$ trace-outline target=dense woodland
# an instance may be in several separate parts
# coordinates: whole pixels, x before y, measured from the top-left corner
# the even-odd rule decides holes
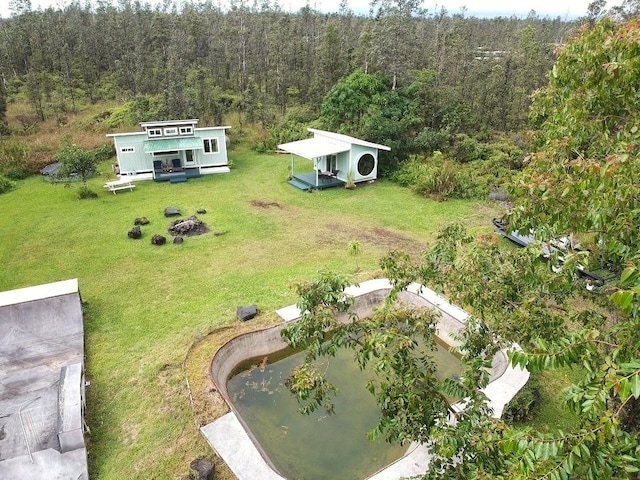
[[[371,15],[356,16],[344,1],[340,12],[325,15],[307,6],[295,13],[284,12],[277,3],[232,1],[228,10],[211,1],[187,4],[179,10],[171,2],[156,10],[140,2],[120,1],[116,6],[104,1],[83,5],[76,1],[63,10],[30,11],[26,1],[15,1],[13,18],[3,21],[0,43],[2,82],[9,97],[23,91],[41,118],[51,110],[75,109],[77,102],[132,98],[143,95],[163,95],[164,114],[174,118],[194,115],[217,122],[230,106],[251,110],[276,108],[281,115],[294,105],[307,105],[316,110],[335,82],[358,69],[368,73],[381,72],[391,80],[393,89],[409,86],[416,70],[431,70],[436,76],[437,86],[453,101],[463,101],[473,115],[469,122],[503,130],[521,129],[527,112],[529,93],[546,83],[546,75],[554,60],[553,50],[562,43],[573,25],[562,20],[536,17],[483,19],[467,18],[463,15],[423,11],[417,1],[375,2]]]
[[[575,22],[540,17],[479,19],[445,11],[424,11],[416,0],[374,1],[369,15],[355,15],[344,1],[338,13],[325,14],[307,6],[294,13],[284,11],[276,2],[233,1],[227,9],[214,2],[188,3],[179,8],[171,1],[157,8],[135,1],[72,3],[63,9],[32,10],[28,0],[13,0],[11,17],[0,22],[1,90],[7,102],[27,102],[33,113],[21,115],[13,130],[28,130],[54,115],[62,125],[69,114],[87,104],[118,101],[127,106],[126,111],[108,112],[95,123],[103,122],[103,132],[134,125],[138,121],[198,117],[205,124],[221,124],[231,111],[239,114],[240,121],[264,133],[258,144],[269,150],[279,141],[307,135],[304,128],[319,119],[321,126],[392,145],[395,155],[386,171],[394,169],[411,154],[451,148],[460,135],[471,135],[485,141],[496,132],[521,132],[526,128],[531,92],[545,84],[557,50],[576,26]],[[351,78],[328,106],[322,103],[333,88]],[[357,105],[355,89],[364,95],[363,105]],[[456,157],[475,147],[466,143]]]

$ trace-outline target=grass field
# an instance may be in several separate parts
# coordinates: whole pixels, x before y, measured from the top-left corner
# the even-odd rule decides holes
[[[16,189],[0,197],[2,242],[0,252],[0,291],[78,277],[85,308],[88,412],[90,475],[94,479],[179,478],[187,474],[189,461],[201,454],[213,459],[213,453],[198,432],[197,426],[208,414],[192,410],[184,372],[197,390],[206,388],[206,373],[211,354],[206,342],[191,346],[212,331],[230,325],[224,336],[246,327],[235,320],[236,307],[256,303],[261,313],[257,323],[274,323],[277,308],[296,302],[291,284],[313,278],[324,268],[354,274],[354,280],[376,277],[379,257],[392,248],[417,253],[442,225],[460,220],[477,233],[490,232],[490,218],[496,214],[495,205],[472,201],[432,202],[384,180],[350,191],[341,188],[306,194],[287,185],[289,156],[260,155],[236,146],[229,154],[234,166],[230,174],[212,175],[180,184],[138,182],[134,192],[108,193],[101,186],[109,178],[110,164],[101,165],[103,174],[89,183],[100,196],[94,200],[76,200],[76,186],[52,185],[35,176],[18,184]],[[186,217],[202,207],[209,212],[199,217],[213,230],[227,233],[187,238],[183,245],[151,246],[150,239],[154,233],[166,234],[169,221],[162,214],[166,206],[178,206]],[[140,241],[126,238],[136,216],[151,219]],[[346,248],[351,240],[359,240],[363,251],[356,260]],[[185,370],[184,362],[190,348],[193,353]]]

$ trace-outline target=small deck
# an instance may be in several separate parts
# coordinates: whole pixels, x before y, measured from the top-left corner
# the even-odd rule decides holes
[[[310,191],[316,189],[321,190],[331,188],[344,186],[345,182],[337,178],[324,175],[318,175],[316,185],[316,174],[313,172],[303,173],[295,174],[292,179],[288,181],[289,184],[298,189],[304,191]]]

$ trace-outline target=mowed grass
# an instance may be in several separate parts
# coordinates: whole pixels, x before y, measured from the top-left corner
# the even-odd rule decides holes
[[[234,165],[231,174],[211,175],[180,184],[138,182],[134,192],[108,193],[101,186],[109,178],[110,164],[102,165],[103,174],[89,183],[100,196],[94,200],[77,200],[77,186],[52,185],[37,177],[19,183],[17,189],[1,196],[0,291],[78,277],[85,310],[87,386],[87,418],[91,433],[89,447],[90,474],[93,479],[180,478],[187,474],[189,462],[197,456],[214,456],[199,432],[186,385],[183,361],[192,344],[212,330],[227,325],[237,325],[236,307],[256,303],[260,311],[259,323],[276,322],[275,310],[295,302],[292,284],[314,278],[322,268],[353,274],[355,280],[377,276],[379,258],[392,248],[417,253],[443,225],[459,220],[478,233],[488,233],[495,206],[475,201],[432,202],[384,180],[349,191],[341,188],[305,194],[287,185],[290,156],[260,155],[239,147],[229,153]],[[167,235],[168,220],[162,215],[166,206],[178,206],[186,217],[203,207],[208,213],[198,216],[217,232],[189,238],[181,245],[151,246],[150,237],[156,233]],[[136,217],[146,216],[152,222],[143,228],[144,237],[136,242],[126,237]],[[357,260],[349,255],[347,244],[357,239],[363,249]],[[205,353],[200,370],[205,370],[209,359]]]

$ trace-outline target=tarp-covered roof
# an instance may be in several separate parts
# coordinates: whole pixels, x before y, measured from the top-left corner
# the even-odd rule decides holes
[[[0,292],[0,394],[0,411],[2,418],[2,447],[0,451],[0,477],[10,479],[88,479],[87,458],[82,426],[84,338],[82,308],[77,279]]]
[[[311,159],[330,155],[334,155],[342,152],[346,152],[350,150],[350,145],[339,145],[320,138],[311,138],[278,145],[278,148],[286,152],[300,156],[304,158]]]
[[[191,137],[187,138],[176,138],[164,139],[148,140],[144,141],[144,149],[145,153],[151,153],[171,151],[178,151],[200,149],[204,148],[202,139],[197,137]]]

